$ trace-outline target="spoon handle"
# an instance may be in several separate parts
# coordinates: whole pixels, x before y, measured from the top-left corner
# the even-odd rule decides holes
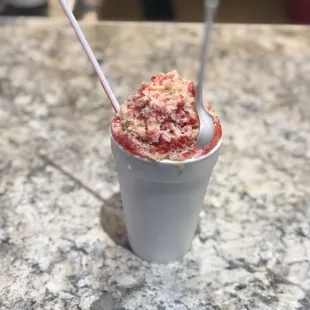
[[[205,80],[208,55],[210,43],[211,34],[212,30],[212,26],[217,8],[219,4],[219,0],[205,0],[205,8],[204,31],[204,36],[202,45],[200,65],[200,69],[199,73],[198,78],[197,92],[200,100],[198,100],[203,106],[203,93],[203,84]]]

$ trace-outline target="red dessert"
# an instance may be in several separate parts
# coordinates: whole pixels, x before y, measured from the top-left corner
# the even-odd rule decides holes
[[[150,83],[143,83],[140,89],[134,93],[121,105],[120,110],[113,119],[111,125],[111,130],[114,140],[130,153],[145,158],[156,161],[166,160],[179,161],[183,161],[187,159],[204,155],[211,151],[217,144],[221,138],[222,134],[222,129],[218,118],[215,114],[210,105],[206,105],[206,107],[214,117],[214,135],[213,139],[209,145],[202,149],[196,149],[196,143],[199,131],[199,121],[195,105],[195,87],[194,83],[181,78],[175,70],[166,74],[161,73],[152,77]]]

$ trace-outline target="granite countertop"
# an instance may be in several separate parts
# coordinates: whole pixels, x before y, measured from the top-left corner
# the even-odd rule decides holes
[[[310,149],[309,137],[310,123],[310,27],[223,25],[215,29],[206,96],[221,118],[224,130],[224,139],[220,157],[208,189],[198,231],[190,251],[183,259],[164,266],[143,262],[127,249],[118,183],[109,146],[108,129],[112,111],[87,59],[67,22],[36,20],[14,22],[5,20],[0,26],[0,309],[29,310],[33,309],[56,310],[163,310],[167,309],[238,310],[305,310],[310,308]],[[153,74],[176,68],[184,77],[195,79],[198,64],[201,29],[199,25],[169,24],[95,23],[82,26],[118,98],[122,100]]]

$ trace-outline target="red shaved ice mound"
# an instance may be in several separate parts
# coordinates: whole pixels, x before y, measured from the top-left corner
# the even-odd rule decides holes
[[[222,128],[219,120],[210,106],[206,104],[205,106],[213,117],[214,125],[214,136],[210,144],[201,149],[197,149],[196,144],[199,131],[199,120],[195,105],[195,84],[191,81],[183,79],[175,70],[166,74],[162,73],[152,77],[150,83],[142,83],[141,88],[136,92],[130,95],[120,107],[119,111],[114,117],[111,124],[111,132],[114,140],[131,154],[154,161],[170,160],[173,161],[183,161],[187,159],[199,157],[204,155],[211,151],[217,144],[222,136]]]

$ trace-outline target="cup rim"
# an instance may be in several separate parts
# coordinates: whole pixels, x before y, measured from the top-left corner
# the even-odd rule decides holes
[[[111,129],[110,132],[110,136],[113,141],[120,149],[122,151],[126,154],[138,160],[143,162],[155,164],[170,165],[178,166],[179,165],[185,165],[193,163],[199,162],[211,156],[218,151],[221,145],[222,141],[222,136],[216,145],[211,151],[204,155],[196,158],[190,158],[186,160],[182,161],[173,161],[169,160],[157,161],[153,161],[146,158],[143,158],[137,155],[135,155],[129,152],[124,148],[116,141],[115,140],[112,134]]]

